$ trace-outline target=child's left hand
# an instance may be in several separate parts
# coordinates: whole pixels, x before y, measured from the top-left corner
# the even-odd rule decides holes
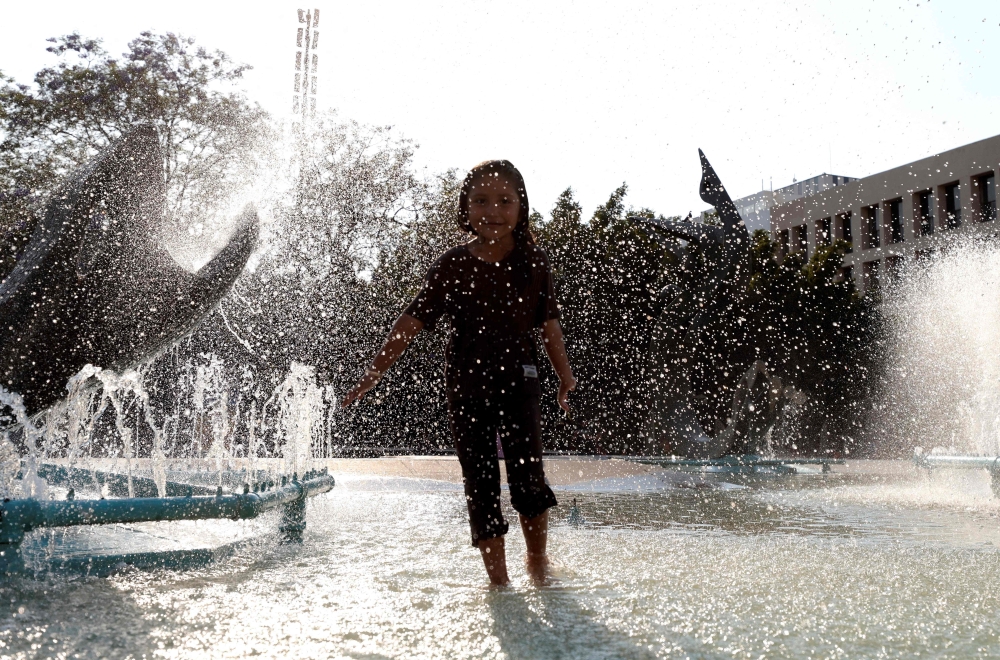
[[[560,379],[560,385],[559,389],[558,400],[560,407],[568,413],[571,411],[568,402],[568,393],[576,388],[577,382],[574,377],[571,377],[566,380]]]

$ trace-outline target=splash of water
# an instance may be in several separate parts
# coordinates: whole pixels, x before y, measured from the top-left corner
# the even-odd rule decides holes
[[[258,459],[269,458],[269,470],[285,474],[302,473],[311,468],[313,457],[322,452],[328,432],[323,388],[316,384],[315,369],[295,362],[285,379],[264,402],[240,389],[239,377],[234,380],[223,361],[215,355],[201,355],[185,364],[174,392],[174,410],[150,394],[146,373],[140,370],[117,372],[88,365],[67,383],[67,397],[45,412],[29,419],[19,394],[0,388],[0,407],[12,421],[0,433],[0,497],[47,497],[47,483],[37,475],[40,464],[55,461],[68,466],[112,471],[127,475],[129,496],[135,496],[133,477],[140,473],[153,479],[160,497],[166,494],[168,466],[183,471],[199,471],[211,464],[222,486],[224,471],[243,469],[256,472]],[[166,442],[172,433],[174,441],[172,447]]]
[[[286,378],[278,387],[265,408],[273,406],[277,409],[278,419],[278,427],[284,440],[284,469],[286,473],[296,473],[301,474],[309,468],[314,446],[322,446],[324,439],[324,410],[323,391],[316,383],[315,368],[294,361]]]
[[[883,416],[899,448],[905,450],[914,445],[984,455],[1000,455],[1000,295],[1000,244],[979,242],[956,245],[946,252],[912,263],[896,286],[887,291],[886,311],[891,333],[891,362],[888,368],[888,388],[884,395]]]
[[[206,457],[214,460],[216,470],[222,470],[228,459],[232,457],[230,450],[232,429],[230,403],[230,386],[226,378],[222,360],[214,355],[208,355],[208,363],[197,366],[193,383],[194,435],[199,455],[202,447],[207,447]]]
[[[0,493],[4,497],[26,497],[43,498],[47,492],[47,483],[37,475],[38,449],[39,442],[46,437],[44,425],[39,425],[36,420],[28,416],[22,397],[17,392],[10,392],[0,385],[0,409],[6,409],[14,424],[14,428],[19,431],[24,443],[28,448],[22,479],[17,480],[17,475],[21,471],[20,456],[9,430],[4,432],[0,438],[0,459],[2,463],[0,470]]]

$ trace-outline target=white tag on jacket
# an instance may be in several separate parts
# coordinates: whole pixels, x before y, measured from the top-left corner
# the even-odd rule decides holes
[[[535,365],[522,365],[524,372],[524,376],[528,378],[538,378],[538,374],[537,369]]]

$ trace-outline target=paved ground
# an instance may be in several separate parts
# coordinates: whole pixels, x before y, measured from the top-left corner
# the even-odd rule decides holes
[[[430,457],[402,456],[365,459],[329,459],[323,462],[335,476],[341,474],[420,478],[437,480],[461,484],[461,472],[457,458],[453,456]],[[575,457],[546,457],[544,461],[546,476],[552,486],[565,486],[580,482],[588,482],[606,478],[623,477],[661,473],[662,469],[615,458]]]

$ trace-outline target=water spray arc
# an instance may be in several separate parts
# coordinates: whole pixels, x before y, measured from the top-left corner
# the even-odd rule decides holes
[[[116,140],[85,165],[70,175],[49,203],[24,252],[9,275],[0,281],[0,386],[20,395],[26,415],[33,416],[66,396],[66,382],[88,364],[123,371],[149,359],[191,331],[210,313],[240,274],[258,241],[258,216],[251,206],[238,218],[238,228],[226,246],[195,274],[181,268],[159,240],[165,221],[165,183],[162,152],[156,127],[141,124]]]
[[[305,499],[333,489],[333,477],[311,469],[316,393],[308,387],[310,373],[296,371],[297,380],[275,394],[271,403],[281,427],[291,438],[287,459],[273,472],[258,470],[252,432],[242,461],[247,467],[243,473],[229,471],[237,442],[229,408],[233,390],[219,378],[222,367],[215,358],[194,370],[195,400],[185,414],[193,419],[191,444],[202,463],[215,462],[217,482],[196,483],[201,475],[190,466],[168,478],[166,441],[171,428],[176,435],[181,412],[159,418],[151,412],[151,392],[145,383],[147,363],[193,331],[229,291],[258,243],[258,219],[252,206],[243,212],[231,241],[195,274],[179,266],[161,241],[166,192],[160,136],[154,126],[140,125],[125,133],[69,177],[51,199],[22,255],[0,281],[0,315],[5,319],[0,336],[0,479],[5,500],[0,506],[0,576],[38,571],[37,546],[47,546],[47,536],[26,535],[38,529],[160,521],[255,518],[274,508],[283,512],[278,531],[283,541],[301,541],[305,525]],[[134,546],[115,544],[97,551],[70,538],[60,553],[43,556],[50,569],[95,571],[97,566],[185,567],[216,558],[221,548],[186,551],[162,550],[162,543],[149,551],[120,553]],[[64,501],[53,501],[51,486],[70,487]],[[77,500],[76,491],[95,491],[97,499]],[[275,436],[273,454],[284,454],[280,436]],[[315,84],[311,78],[305,98],[314,98]],[[149,462],[142,476],[134,471],[141,462]],[[309,48],[315,45],[315,31],[304,41]],[[303,63],[314,73],[315,60]]]

